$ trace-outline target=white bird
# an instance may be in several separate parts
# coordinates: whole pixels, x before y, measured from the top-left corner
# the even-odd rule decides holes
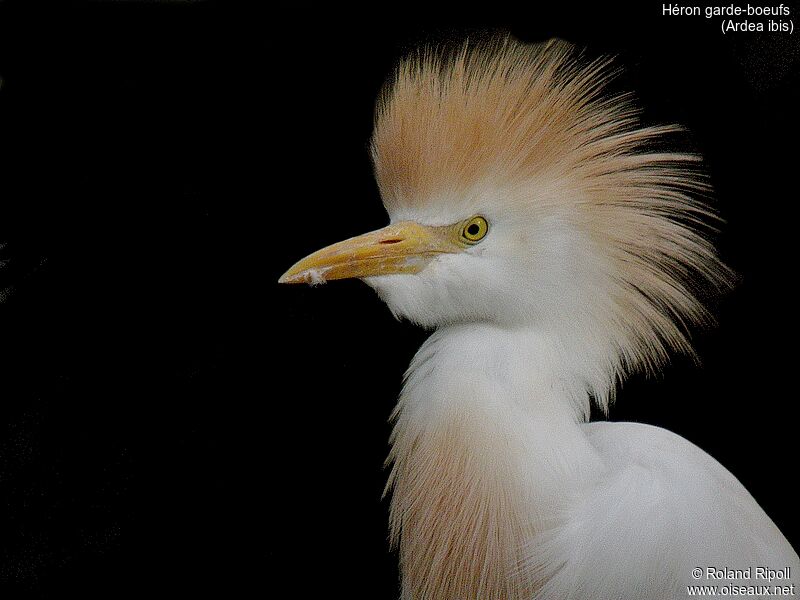
[[[403,600],[634,599],[686,598],[692,585],[718,586],[717,595],[747,595],[723,586],[750,587],[764,597],[781,596],[772,586],[790,586],[800,572],[799,556],[741,483],[703,450],[668,430],[636,423],[588,422],[591,401],[606,412],[618,381],[634,370],[659,370],[671,351],[691,352],[685,328],[710,318],[697,297],[726,286],[730,276],[706,236],[716,215],[699,200],[709,190],[695,155],[664,149],[676,126],[641,126],[631,97],[607,91],[614,71],[608,59],[590,61],[564,41],[533,45],[502,39],[446,51],[424,50],[402,62],[379,100],[371,148],[376,178],[391,222],[386,228],[335,244],[302,259],[279,279],[284,283],[317,283],[340,278],[360,278],[376,290],[394,314],[435,331],[412,360],[395,413],[390,456],[391,538],[399,549]]]

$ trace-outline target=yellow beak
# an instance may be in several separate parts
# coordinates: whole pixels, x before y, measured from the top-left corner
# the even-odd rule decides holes
[[[323,283],[330,280],[349,278],[362,278],[379,275],[419,273],[437,254],[458,252],[463,249],[451,238],[451,228],[426,226],[410,221],[396,223],[375,231],[334,244],[311,254],[298,262],[279,278],[279,283]]]

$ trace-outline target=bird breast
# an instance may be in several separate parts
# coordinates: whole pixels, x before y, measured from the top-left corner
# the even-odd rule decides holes
[[[526,495],[515,488],[516,479],[497,451],[497,440],[481,447],[482,428],[472,426],[467,418],[454,420],[446,426],[422,432],[405,431],[396,436],[393,451],[394,465],[390,483],[393,489],[391,508],[392,540],[399,545],[404,599],[427,600],[453,599],[530,600],[534,586],[523,574],[523,548],[533,533],[521,500]]]

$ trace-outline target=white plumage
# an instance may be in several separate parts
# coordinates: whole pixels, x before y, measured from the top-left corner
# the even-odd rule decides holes
[[[688,585],[725,585],[726,579],[707,578],[706,568],[751,569],[752,580],[731,579],[735,585],[791,584],[756,580],[757,568],[800,570],[797,554],[743,486],[715,460],[682,438],[662,429],[634,423],[586,423],[592,398],[606,411],[618,380],[634,369],[658,369],[670,350],[690,351],[685,326],[709,319],[697,297],[726,285],[729,275],[706,236],[715,215],[697,199],[708,189],[695,156],[664,150],[662,142],[675,127],[640,127],[629,96],[606,93],[608,61],[588,62],[562,41],[529,47],[507,39],[448,52],[424,52],[402,63],[379,103],[373,146],[374,169],[392,224],[385,229],[333,245],[300,261],[280,279],[287,284],[359,276],[377,291],[395,314],[436,330],[413,359],[394,417],[390,477],[392,538],[400,550],[403,600],[632,599],[685,598]]]

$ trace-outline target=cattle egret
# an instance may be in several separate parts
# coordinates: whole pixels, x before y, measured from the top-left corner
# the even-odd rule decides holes
[[[565,41],[528,45],[507,38],[445,50],[424,50],[402,61],[378,102],[371,148],[375,174],[390,221],[388,227],[329,246],[299,261],[280,278],[281,283],[314,283],[358,277],[374,288],[395,315],[435,331],[412,360],[394,415],[389,481],[391,538],[398,549],[403,600],[616,600],[685,598],[691,585],[747,586],[787,584],[800,572],[799,558],[776,526],[734,476],[702,450],[668,430],[637,423],[588,422],[591,401],[606,412],[619,379],[635,370],[658,370],[672,351],[691,352],[685,326],[709,320],[699,297],[727,285],[729,277],[706,234],[717,217],[699,199],[709,190],[694,154],[676,152],[664,143],[679,129],[674,126],[642,126],[631,97],[608,90],[615,70],[607,59],[590,60]]]

